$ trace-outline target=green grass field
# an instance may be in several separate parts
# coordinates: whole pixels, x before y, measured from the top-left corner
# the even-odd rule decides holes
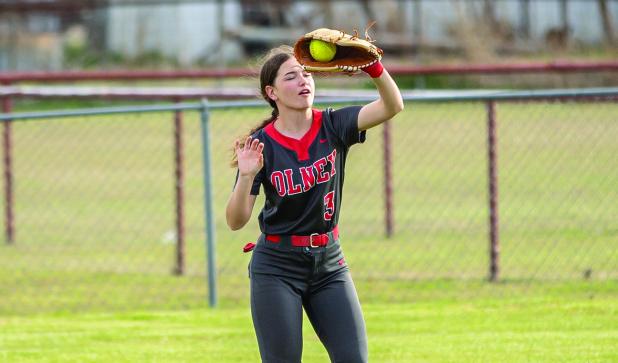
[[[588,284],[572,284],[546,290],[543,294],[525,294],[507,299],[482,297],[473,297],[464,301],[436,299],[404,304],[364,304],[371,362],[385,362],[613,362],[618,361],[618,353],[615,348],[618,341],[618,308],[615,287],[608,284],[592,283]],[[0,361],[13,362],[256,362],[260,360],[247,307],[219,309],[154,310],[107,313],[52,314],[0,317]],[[328,357],[309,325],[305,320],[303,362],[327,362]]]
[[[495,285],[485,281],[488,272],[486,150],[485,109],[481,103],[423,104],[411,103],[393,123],[395,236],[384,238],[382,187],[381,129],[371,130],[366,144],[352,147],[346,170],[346,185],[340,225],[343,247],[367,315],[372,362],[616,362],[618,289],[618,142],[618,106],[608,103],[536,103],[498,104],[501,281]],[[211,310],[206,305],[203,199],[200,135],[197,113],[185,113],[185,174],[187,267],[185,276],[174,276],[174,232],[172,116],[168,114],[119,115],[17,123],[13,125],[16,234],[15,245],[0,244],[0,362],[173,361],[256,362],[257,352],[249,315],[246,267],[250,256],[239,252],[245,243],[255,239],[258,229],[254,220],[243,231],[232,233],[225,227],[224,206],[233,184],[234,170],[227,167],[231,142],[268,113],[264,108],[212,112],[212,123],[219,308]],[[307,326],[305,362],[325,362],[325,353]]]

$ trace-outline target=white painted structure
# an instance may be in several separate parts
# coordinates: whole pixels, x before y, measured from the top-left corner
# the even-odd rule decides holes
[[[252,27],[244,24],[241,0],[220,0],[155,2],[153,6],[133,1],[125,4],[122,0],[116,0],[108,7],[85,15],[84,19],[96,19],[97,29],[84,25],[85,39],[90,39],[93,32],[103,31],[105,41],[100,50],[113,52],[129,60],[144,54],[157,54],[184,67],[196,64],[246,63],[244,46],[252,41],[271,45],[292,44],[301,34],[319,27],[328,27],[351,32],[356,28],[363,37],[365,27],[372,19],[377,21],[377,27],[370,32],[383,47],[400,45],[404,48],[422,44],[432,46],[454,47],[475,40],[482,46],[488,45],[475,38],[480,24],[487,20],[482,17],[483,0],[369,0],[369,11],[363,9],[362,2],[347,0],[319,1],[297,0],[281,1],[269,0],[253,1],[254,5],[271,12],[282,11],[285,15],[285,23],[274,26]],[[0,70],[55,70],[63,68],[63,50],[71,37],[70,30],[63,29],[57,14],[0,14]],[[561,0],[529,0],[529,39],[515,36],[514,46],[520,50],[542,50],[550,31],[562,27]],[[597,0],[568,0],[567,22],[570,28],[569,40],[578,44],[595,45],[603,43],[603,29]],[[494,0],[496,19],[518,32],[522,25],[522,0]],[[618,0],[608,0],[609,12],[614,33],[618,33]]]

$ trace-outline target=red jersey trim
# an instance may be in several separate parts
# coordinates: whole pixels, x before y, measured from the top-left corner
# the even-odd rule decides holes
[[[283,147],[296,152],[298,161],[304,161],[309,159],[309,148],[318,134],[322,124],[322,111],[314,109],[312,108],[313,118],[311,127],[301,139],[295,139],[282,134],[274,127],[274,122],[269,123],[264,129],[267,135],[273,139]]]

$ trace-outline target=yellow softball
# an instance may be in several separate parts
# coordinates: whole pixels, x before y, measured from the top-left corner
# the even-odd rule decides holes
[[[310,53],[313,59],[319,62],[327,62],[331,61],[334,57],[336,53],[336,45],[332,43],[327,42],[316,39],[312,39],[309,46]]]

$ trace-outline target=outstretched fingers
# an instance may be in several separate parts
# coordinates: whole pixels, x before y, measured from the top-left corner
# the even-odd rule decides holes
[[[259,139],[248,136],[242,145],[240,140],[236,140],[235,142],[238,164],[238,168],[241,175],[249,175],[254,176],[263,166],[263,156],[262,152],[264,148],[264,144]]]
[[[251,150],[253,151],[257,151],[258,147],[259,143],[260,145],[260,140],[256,138],[257,139],[253,139],[251,143]]]
[[[249,150],[251,147],[251,140],[252,140],[251,136],[248,136],[245,141],[244,144],[244,151],[249,151]]]
[[[235,141],[235,147],[237,155],[244,154],[250,154],[254,152],[261,154],[264,148],[264,144],[260,140],[256,138],[255,139],[250,136],[248,136],[242,145],[239,139]]]

